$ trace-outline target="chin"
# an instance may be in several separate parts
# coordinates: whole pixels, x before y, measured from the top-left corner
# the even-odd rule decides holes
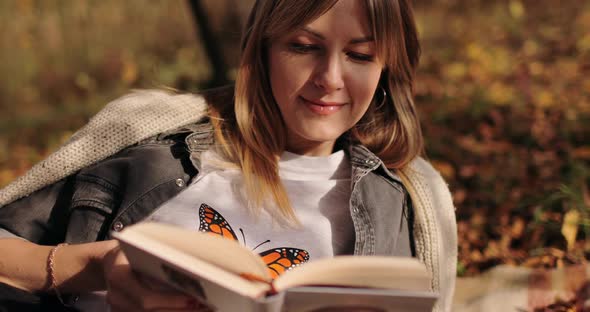
[[[318,142],[316,143],[335,141],[340,137],[342,133],[338,132],[330,131],[312,131],[311,132],[309,128],[305,131],[299,132],[299,136],[305,140],[307,141]]]

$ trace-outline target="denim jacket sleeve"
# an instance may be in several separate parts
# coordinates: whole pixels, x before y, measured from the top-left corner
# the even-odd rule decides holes
[[[44,188],[35,192],[28,196],[15,201],[0,208],[0,228],[1,228],[15,235],[40,244],[49,244],[58,242],[63,239],[67,222],[65,218],[72,195],[73,176],[70,176]]]
[[[137,222],[149,215],[157,206],[177,194],[197,172],[190,160],[190,154],[184,140],[189,132],[180,132],[156,136],[122,151],[104,160],[83,169],[55,183],[0,208],[0,228],[17,236],[39,244],[55,244],[61,242],[80,243],[108,239],[110,229],[120,230],[124,225]]]

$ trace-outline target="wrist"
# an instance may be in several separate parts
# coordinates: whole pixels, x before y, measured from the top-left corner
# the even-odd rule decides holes
[[[117,246],[116,241],[104,241],[66,246],[60,248],[54,261],[54,268],[56,279],[56,285],[59,291],[63,293],[79,293],[106,289],[106,283],[104,282],[103,263],[104,256],[112,249]]]
[[[58,250],[69,244],[65,243],[61,243],[52,248],[49,253],[47,259],[46,267],[47,273],[47,278],[46,287],[43,288],[48,292],[53,292],[61,304],[65,305],[60,289],[56,272],[56,264],[55,266]]]

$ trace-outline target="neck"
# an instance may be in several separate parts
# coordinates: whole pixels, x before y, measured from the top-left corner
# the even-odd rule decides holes
[[[323,142],[318,142],[308,141],[306,142],[296,142],[300,144],[292,144],[295,142],[290,142],[287,146],[286,151],[296,154],[300,155],[311,156],[328,156],[335,152],[334,148],[335,146],[335,141]]]

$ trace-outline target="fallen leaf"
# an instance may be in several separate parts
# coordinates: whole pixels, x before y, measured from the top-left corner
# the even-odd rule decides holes
[[[561,231],[567,242],[567,246],[569,252],[573,249],[576,239],[579,223],[580,217],[580,213],[576,209],[571,209],[564,214],[564,220],[562,226]]]

